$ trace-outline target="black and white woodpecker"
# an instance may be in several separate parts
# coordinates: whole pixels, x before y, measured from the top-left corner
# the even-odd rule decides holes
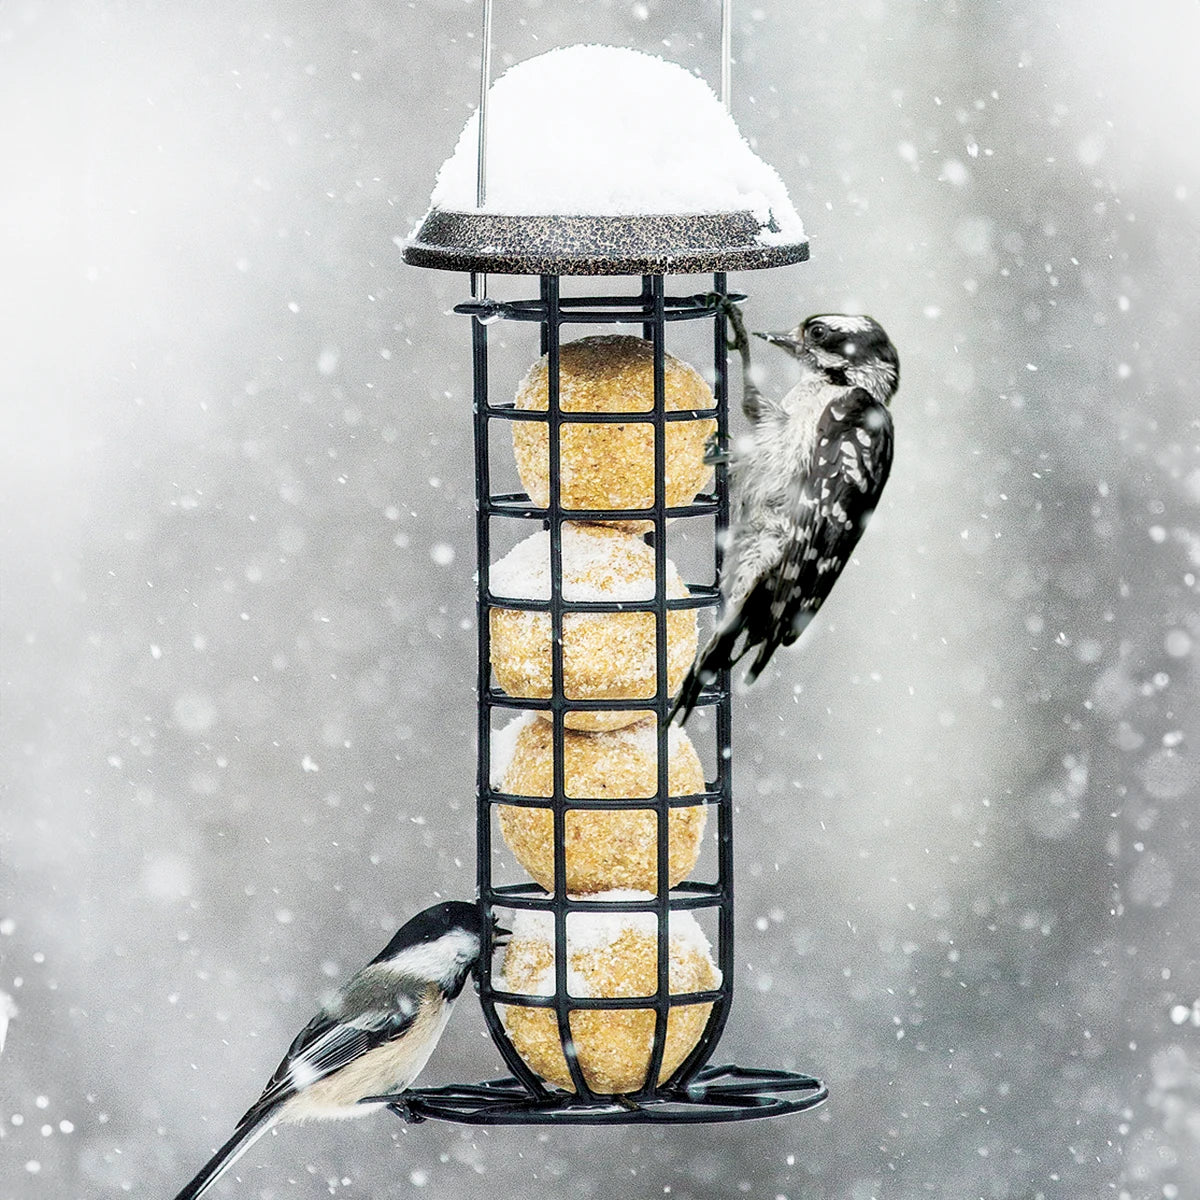
[[[198,1200],[267,1130],[280,1123],[362,1116],[387,1102],[361,1103],[408,1089],[427,1062],[444,1029],[454,1003],[484,953],[490,953],[492,936],[508,934],[494,925],[486,930],[477,904],[451,900],[422,911],[401,927],[378,956],[353,976],[297,1036],[258,1099],[240,1120],[234,1133],[175,1200]]]
[[[820,608],[850,557],[887,481],[893,454],[893,425],[888,406],[899,384],[899,356],[883,328],[870,316],[839,314],[814,315],[787,333],[756,334],[792,355],[803,371],[799,382],[779,401],[766,398],[750,379],[749,346],[740,312],[730,303],[725,307],[743,363],[743,410],[752,428],[730,451],[732,519],[724,613],[713,636],[686,677],[671,712],[685,722],[706,684],[752,651],[757,652],[745,675],[747,683],[755,681],[779,646],[794,643]]]

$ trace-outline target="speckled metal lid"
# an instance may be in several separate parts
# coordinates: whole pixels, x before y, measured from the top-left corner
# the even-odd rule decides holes
[[[412,240],[404,247],[404,260],[411,265],[464,272],[537,275],[656,275],[770,268],[805,261],[809,257],[807,241],[770,245],[759,241],[762,226],[750,212],[726,214],[652,214],[633,216],[532,215],[524,216],[433,210],[428,214]]]

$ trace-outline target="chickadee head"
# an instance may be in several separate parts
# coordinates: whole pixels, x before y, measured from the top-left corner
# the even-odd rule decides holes
[[[437,983],[450,998],[458,996],[468,975],[477,970],[485,945],[490,947],[489,933],[497,940],[509,931],[500,929],[493,916],[490,931],[486,930],[479,906],[472,902],[448,901],[431,907],[419,913],[404,924],[374,961],[403,974]]]
[[[895,394],[899,381],[899,356],[882,326],[869,316],[845,314],[821,314],[809,318],[788,333],[760,333],[755,335],[780,347],[824,376],[834,385],[863,388],[879,402],[887,404]]]

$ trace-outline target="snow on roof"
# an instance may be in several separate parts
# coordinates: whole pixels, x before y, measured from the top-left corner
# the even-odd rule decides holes
[[[492,85],[488,101],[486,200],[482,212],[518,215],[620,215],[752,212],[764,228],[763,241],[803,241],[803,226],[776,171],[755,155],[710,87],[679,65],[629,48],[576,44],[516,64]],[[476,212],[478,112],[468,120],[454,152],[440,170],[431,200],[434,209]]]

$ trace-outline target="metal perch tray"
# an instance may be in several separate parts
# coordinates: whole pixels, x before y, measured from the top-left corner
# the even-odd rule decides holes
[[[814,1077],[784,1071],[724,1066],[703,1068],[685,1085],[662,1087],[650,1097],[598,1097],[584,1099],[556,1090],[538,1100],[515,1078],[505,1078],[474,1085],[459,1085],[411,1090],[390,1099],[389,1107],[398,1116],[413,1123],[433,1118],[472,1124],[568,1124],[711,1123],[753,1119],[799,1112],[820,1105],[829,1095],[826,1086]]]

